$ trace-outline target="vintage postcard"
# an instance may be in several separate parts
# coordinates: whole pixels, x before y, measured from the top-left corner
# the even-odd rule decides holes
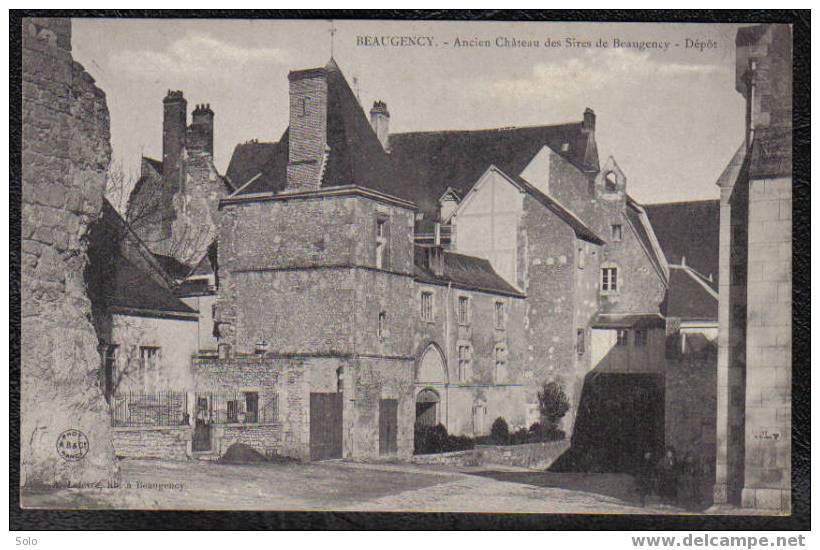
[[[20,498],[25,509],[394,511],[523,513],[788,515],[792,508],[792,27],[785,24],[705,24],[335,20],[22,18],[22,157]]]

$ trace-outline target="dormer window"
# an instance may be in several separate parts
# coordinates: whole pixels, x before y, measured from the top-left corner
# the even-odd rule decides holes
[[[561,152],[568,152],[570,148],[569,143],[563,143],[561,146]]]
[[[609,193],[617,192],[618,186],[618,180],[617,175],[613,172],[607,172],[604,178],[605,191]]]

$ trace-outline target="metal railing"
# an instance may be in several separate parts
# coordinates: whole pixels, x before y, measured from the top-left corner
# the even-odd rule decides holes
[[[186,392],[170,391],[147,392],[141,391],[128,391],[116,394],[113,399],[112,408],[112,426],[121,427],[154,426],[158,427],[188,425],[188,413],[187,396]]]
[[[195,404],[195,418],[214,424],[270,424],[278,421],[278,397],[276,393],[263,391],[236,391],[232,392],[197,392]]]

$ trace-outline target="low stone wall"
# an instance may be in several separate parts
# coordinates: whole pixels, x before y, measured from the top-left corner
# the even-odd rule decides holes
[[[493,464],[522,467],[536,469],[547,469],[569,446],[569,441],[565,440],[506,446],[479,445],[473,450],[476,454],[476,459],[479,464]]]
[[[112,440],[116,457],[121,458],[150,458],[172,460],[187,460],[192,436],[192,430],[189,426],[169,427],[141,427],[119,427],[113,428]]]
[[[521,467],[535,469],[546,469],[564,452],[568,449],[570,444],[568,440],[504,446],[479,445],[470,450],[432,454],[416,455],[412,456],[412,462],[418,464],[442,464],[458,466],[500,465]]]
[[[280,424],[273,424],[269,425],[225,425],[222,429],[220,448],[220,455],[223,455],[232,444],[239,443],[244,444],[249,446],[261,453],[266,455],[275,454],[282,454],[282,432]]]

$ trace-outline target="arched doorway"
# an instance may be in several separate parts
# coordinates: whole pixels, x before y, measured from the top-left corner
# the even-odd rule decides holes
[[[426,388],[419,393],[416,399],[416,417],[415,422],[417,426],[428,427],[432,427],[438,424],[440,398],[438,393],[434,390],[430,388]]]

